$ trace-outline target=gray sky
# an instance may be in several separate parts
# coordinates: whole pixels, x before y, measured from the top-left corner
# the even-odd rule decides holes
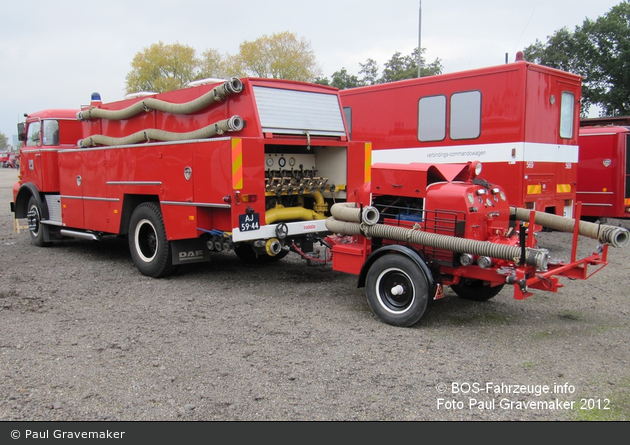
[[[357,74],[361,63],[372,57],[381,67],[397,50],[406,56],[418,45],[420,0],[320,0],[313,2],[278,0],[188,0],[180,2],[169,0],[111,0],[92,2],[72,0],[2,0],[0,7],[0,131],[11,139],[24,114],[48,108],[77,108],[88,103],[92,92],[100,92],[104,103],[123,99],[125,80],[135,54],[154,43],[191,45],[199,55],[207,49],[213,48],[224,54],[236,54],[241,42],[288,30],[310,42],[325,77],[344,67],[351,73]],[[501,64],[513,60],[516,52],[539,40],[546,41],[547,37],[562,27],[572,30],[587,18],[595,20],[622,0],[422,0],[421,43],[428,61],[441,59],[445,73]]]

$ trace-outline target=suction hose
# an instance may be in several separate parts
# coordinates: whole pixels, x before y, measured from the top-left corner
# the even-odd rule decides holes
[[[153,98],[145,98],[122,110],[107,110],[99,108],[90,108],[86,110],[79,111],[77,114],[77,120],[88,120],[94,118],[102,118],[116,120],[126,119],[136,115],[144,111],[156,110],[176,114],[190,114],[202,109],[215,102],[223,99],[230,94],[239,93],[243,90],[243,85],[239,78],[233,78],[214,88],[207,93],[190,102],[180,104],[167,102]]]
[[[372,226],[378,222],[380,215],[379,211],[374,207],[370,206],[360,207],[354,202],[346,202],[342,203],[336,203],[331,208],[331,214],[340,220],[352,222],[361,222]]]
[[[244,127],[244,120],[239,116],[235,115],[230,118],[213,124],[191,132],[183,133],[177,133],[154,129],[145,129],[124,137],[117,138],[96,134],[80,140],[77,143],[80,148],[92,147],[98,145],[112,146],[119,145],[128,145],[150,140],[165,141],[177,141],[208,138],[223,134],[226,132],[239,131]]]
[[[344,216],[343,206],[338,208],[335,203],[331,209],[332,216],[325,221],[327,229],[335,233],[350,235],[360,235],[400,241],[461,253],[466,253],[517,262],[523,253],[521,247],[493,243],[486,241],[472,240],[400,227],[380,224],[366,225],[356,221],[356,215],[352,217],[355,221],[340,221],[335,218]],[[534,266],[539,270],[547,270],[548,252],[544,250],[525,248],[525,264]]]
[[[583,236],[598,240],[599,242],[610,245],[617,248],[625,246],[630,239],[630,233],[627,229],[620,227],[583,221],[579,221],[578,233]],[[534,220],[536,224],[556,230],[566,232],[573,232],[575,228],[575,220],[571,218],[563,217],[547,213],[534,211]],[[531,210],[513,207],[510,214],[514,215],[518,221],[530,221]]]

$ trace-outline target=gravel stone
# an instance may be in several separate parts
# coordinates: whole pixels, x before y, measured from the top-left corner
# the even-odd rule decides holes
[[[556,293],[537,291],[525,301],[514,300],[512,288],[505,287],[499,295],[485,303],[461,300],[447,287],[444,296],[416,326],[401,329],[381,323],[371,311],[355,276],[333,271],[330,264],[310,267],[295,253],[274,264],[245,264],[233,252],[215,253],[210,263],[193,265],[166,279],[153,279],[140,275],[132,261],[125,238],[112,236],[97,242],[73,240],[40,249],[30,243],[28,231],[15,232],[9,207],[17,170],[0,169],[0,303],[0,421],[247,421],[280,420],[414,421],[507,420],[540,421],[590,419],[609,414],[610,410],[580,410],[581,400],[610,401],[616,421],[630,418],[630,370],[628,305],[630,246],[609,249],[609,265],[586,280],[561,280],[564,286]],[[555,258],[570,259],[571,233],[547,232],[538,235],[540,246],[550,249]],[[597,241],[580,238],[580,257],[596,250]],[[572,410],[548,407],[555,400],[574,403]],[[535,395],[536,386],[547,386],[557,392]],[[515,393],[510,385],[527,385],[523,392]],[[627,220],[608,222],[628,226]]]

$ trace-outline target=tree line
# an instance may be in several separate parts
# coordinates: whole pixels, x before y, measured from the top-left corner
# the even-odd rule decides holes
[[[142,91],[163,92],[185,87],[192,81],[208,78],[255,77],[285,79],[328,85],[341,89],[387,82],[417,77],[418,69],[418,47],[409,56],[396,51],[381,71],[379,65],[374,59],[368,59],[364,64],[360,64],[359,76],[348,73],[345,67],[333,73],[330,79],[323,77],[310,43],[292,33],[286,31],[270,35],[265,35],[253,41],[244,41],[239,47],[239,52],[233,55],[220,53],[217,49],[207,49],[197,58],[195,48],[178,43],[166,45],[161,41],[146,48],[136,54],[131,62],[132,70],[126,75],[126,92],[130,93]],[[443,68],[439,59],[427,65],[421,57],[421,75],[441,74]]]
[[[424,53],[425,49],[415,48],[411,54],[394,53],[382,68],[371,58],[360,64],[358,75],[352,74],[343,66],[328,78],[323,76],[310,43],[305,39],[285,31],[241,43],[237,55],[223,54],[215,49],[207,49],[198,57],[194,48],[180,43],[166,44],[160,41],[138,52],[131,61],[131,69],[126,78],[126,92],[163,92],[185,87],[192,81],[208,78],[254,77],[288,79],[327,85],[342,89],[414,78],[418,75],[418,52]],[[592,106],[599,106],[602,116],[630,115],[630,2],[624,0],[595,20],[587,18],[572,31],[564,27],[557,30],[544,41],[537,40],[523,50],[526,60],[583,76],[582,115]],[[429,64],[420,56],[421,76],[440,75],[444,68],[439,57]],[[0,131],[0,149],[8,146],[8,139]]]
[[[439,58],[428,64],[422,55],[426,49],[415,48],[411,54],[394,53],[382,68],[371,58],[360,64],[358,74],[352,74],[343,66],[329,77],[323,77],[310,42],[286,31],[242,42],[236,55],[224,54],[215,49],[207,49],[198,58],[194,48],[177,43],[168,45],[160,42],[138,52],[131,63],[132,68],[126,78],[126,93],[142,91],[161,92],[186,87],[189,82],[205,78],[255,77],[287,79],[328,85],[341,89],[390,82],[418,77],[418,62],[423,76],[442,74],[443,67]],[[526,60],[581,75],[583,79],[582,104],[583,116],[593,104],[600,107],[602,116],[630,115],[630,10],[630,0],[624,0],[594,21],[587,18],[571,32],[565,27],[557,30],[544,41],[537,40],[523,50]]]
[[[602,117],[630,115],[630,3],[626,0],[611,8],[609,12],[593,20],[586,18],[582,24],[571,31],[565,27],[557,30],[544,42],[537,40],[523,51],[526,59],[537,63],[581,75],[583,79],[582,98],[582,109],[583,115],[591,105],[600,106]]]

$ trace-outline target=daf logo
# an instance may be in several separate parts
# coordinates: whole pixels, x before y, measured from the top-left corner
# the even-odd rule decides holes
[[[197,250],[195,251],[179,252],[179,258],[180,260],[193,259],[204,256],[203,255],[203,251],[201,250]]]
[[[184,168],[184,176],[186,180],[190,180],[192,175],[192,168],[188,166]]]

